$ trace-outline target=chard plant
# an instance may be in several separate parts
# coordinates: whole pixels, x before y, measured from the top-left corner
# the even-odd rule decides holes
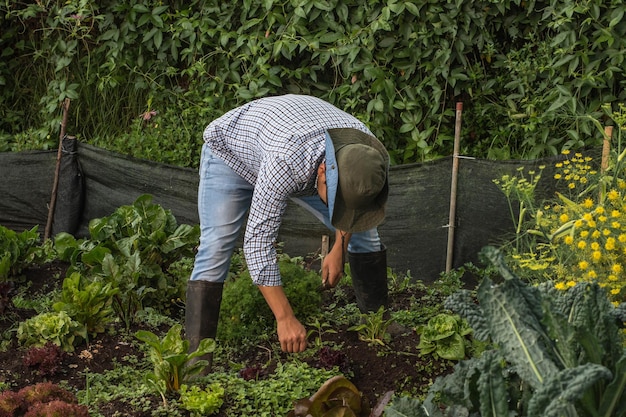
[[[91,220],[89,225],[90,239],[77,239],[66,233],[60,233],[55,238],[55,248],[60,259],[71,263],[68,273],[78,272],[110,283],[119,290],[114,299],[113,308],[127,327],[134,321],[135,313],[147,305],[167,313],[174,303],[183,297],[183,287],[179,281],[181,277],[174,277],[168,273],[169,267],[180,259],[193,256],[199,237],[199,225],[178,225],[171,211],[153,203],[151,195],[141,195],[133,204],[119,207],[110,216]]]
[[[162,397],[165,405],[167,394],[180,391],[182,385],[198,375],[208,365],[208,361],[196,359],[206,354],[214,352],[216,345],[214,339],[202,339],[196,351],[189,353],[189,341],[181,338],[182,327],[179,323],[170,328],[166,335],[161,339],[152,332],[145,330],[136,331],[135,336],[149,346],[149,357],[154,369],[146,375],[146,381],[155,388]]]
[[[501,251],[488,247],[482,252],[498,270],[501,279],[497,282],[485,277],[477,289],[476,300],[468,290],[459,291],[447,300],[446,307],[466,318],[474,331],[474,337],[491,342],[493,347],[479,356],[457,363],[452,374],[437,379],[424,401],[408,398],[397,398],[386,410],[385,416],[435,417],[469,415],[492,416],[521,416],[572,417],[583,416],[626,417],[626,352],[623,335],[617,323],[626,319],[625,308],[616,309],[609,300],[606,293],[597,283],[581,282],[565,291],[559,291],[549,283],[533,286],[524,283],[505,263]]]
[[[85,327],[84,333],[88,335],[94,336],[105,331],[105,326],[113,321],[114,317],[114,313],[111,306],[113,297],[119,292],[119,288],[114,288],[111,282],[107,283],[99,280],[89,280],[78,272],[74,272],[64,279],[59,301],[55,302],[53,305],[54,310],[58,312],[64,311],[75,321],[81,324]]]
[[[37,226],[19,233],[0,225],[0,283],[8,281],[11,278],[15,278],[20,274],[23,269],[32,264],[41,262],[46,259],[46,246],[41,244]]]
[[[385,346],[389,341],[391,336],[387,331],[388,327],[392,324],[394,320],[385,318],[385,310],[384,306],[381,306],[378,311],[365,314],[362,315],[362,323],[349,327],[348,330],[357,332],[360,340],[367,342],[374,345]]]

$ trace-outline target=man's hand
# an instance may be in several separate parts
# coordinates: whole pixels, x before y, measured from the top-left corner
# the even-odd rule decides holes
[[[341,245],[334,244],[333,248],[323,260],[322,265],[321,278],[322,276],[322,284],[323,288],[334,288],[339,282],[343,275],[344,270],[343,259],[343,255],[340,250],[334,250]]]
[[[261,292],[273,313],[277,322],[277,332],[282,350],[290,353],[303,352],[306,348],[307,344],[305,327],[297,320],[281,286],[258,286]]]
[[[284,352],[295,353],[304,351],[307,345],[306,334],[306,328],[297,320],[295,316],[291,316],[291,318],[277,321],[277,332],[281,347]]]
[[[344,255],[346,253],[351,234],[343,231],[337,230],[335,234],[335,242],[332,248],[328,254],[322,261],[322,268],[321,275],[323,288],[333,288],[338,284],[344,273],[344,264],[345,260]]]

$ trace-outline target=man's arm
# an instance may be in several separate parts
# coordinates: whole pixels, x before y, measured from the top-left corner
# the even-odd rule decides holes
[[[258,286],[267,303],[275,316],[277,323],[277,332],[281,346],[282,351],[293,353],[305,351],[307,345],[306,336],[306,329],[298,320],[295,316],[288,300],[283,290],[283,286]]]

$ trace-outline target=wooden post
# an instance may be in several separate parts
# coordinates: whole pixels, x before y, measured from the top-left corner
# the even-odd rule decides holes
[[[329,249],[329,236],[327,235],[323,235],[322,237],[321,254],[321,258],[323,259],[328,255]]]
[[[459,151],[460,147],[461,118],[463,105],[461,101],[456,104],[456,112],[455,133],[451,185],[450,202],[447,249],[446,268],[446,272],[450,271],[452,267],[454,251],[454,240],[456,209],[457,186],[458,180]]]
[[[602,153],[601,168],[601,172],[604,173],[608,168],[609,159],[610,151],[610,142],[612,134],[613,126],[606,126],[604,130],[604,135]]]
[[[57,156],[53,185],[49,207],[48,216],[44,234],[44,240],[47,240],[50,236],[54,216],[59,178],[61,157],[62,157],[62,150],[63,140],[65,136],[70,100],[69,98],[66,98],[63,103],[63,111]]]

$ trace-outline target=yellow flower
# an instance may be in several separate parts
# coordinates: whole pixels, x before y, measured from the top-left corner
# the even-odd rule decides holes
[[[591,270],[590,270],[587,275],[590,279],[594,279],[597,278],[597,273],[595,271]]]
[[[610,276],[609,274],[607,278],[608,280],[609,281],[617,281],[617,279],[618,279],[616,275],[610,274]]]
[[[618,236],[618,238],[619,242],[624,243],[626,242],[626,234],[623,233]]]
[[[570,154],[570,150],[563,150],[562,153],[563,155],[567,155]]]
[[[607,197],[610,201],[614,201],[618,199],[619,197],[619,192],[613,189],[608,192]]]
[[[567,235],[564,240],[565,244],[570,245],[573,243],[574,239],[571,235]]]
[[[592,227],[596,227],[596,222],[594,220],[590,220],[588,223],[588,226],[594,228]]]
[[[591,245],[591,249],[593,249],[595,251],[599,250],[600,246],[598,242],[592,242]]]
[[[605,236],[609,236],[611,233],[610,229],[604,229],[602,232],[603,235]]]
[[[609,250],[614,250],[615,248],[615,238],[611,237],[609,238],[608,238],[605,244],[605,249]]]
[[[599,251],[593,251],[592,254],[592,259],[595,263],[596,262],[600,261],[602,257],[602,253]]]
[[[564,213],[559,216],[559,221],[562,223],[567,223],[565,222],[569,221],[569,217],[567,213]]]
[[[605,211],[604,207],[600,206],[598,206],[597,208],[596,206],[595,213],[599,214],[603,214]]]
[[[558,180],[562,178],[562,175],[560,174],[555,174],[554,177],[554,179]]]
[[[577,283],[574,281],[571,280],[566,283],[567,287],[574,287]]]
[[[589,231],[585,230],[584,230],[580,232],[580,236],[583,238],[585,238],[589,235]]]
[[[615,229],[619,229],[621,228],[621,224],[618,222],[612,222],[611,227]]]
[[[583,260],[584,261],[580,261],[578,265],[579,269],[584,271],[585,270],[589,267],[589,263],[588,262]]]
[[[598,230],[594,230],[592,234],[592,237],[595,239],[599,238],[601,235],[601,234]]]
[[[555,284],[555,289],[560,290],[565,290],[566,288],[566,287],[565,283],[561,282],[559,282]]]
[[[575,183],[569,183],[568,186],[569,189],[574,189],[576,187]]]
[[[594,204],[592,199],[588,198],[582,203],[582,205],[583,207],[588,209],[593,207]]]
[[[578,228],[582,227],[583,223],[583,221],[579,219],[575,221],[574,224],[575,227]]]
[[[603,215],[601,216],[599,216],[598,220],[601,222],[605,222],[607,219],[607,217]]]
[[[583,216],[583,220],[588,221],[586,222],[593,221],[593,217],[591,213],[585,213]]]
[[[622,272],[623,268],[621,264],[617,263],[615,264],[613,264],[612,268],[611,268],[614,273],[619,274]]]
[[[586,242],[582,240],[578,242],[577,247],[582,250],[583,249],[587,246]]]
[[[617,295],[619,294],[621,290],[618,288],[613,288],[615,289],[611,289],[611,291],[610,291],[612,295]]]
[[[621,179],[619,180],[618,181],[618,188],[622,189],[626,189],[626,181]]]
[[[619,210],[612,210],[611,215],[611,217],[619,217],[621,213],[620,212]]]

